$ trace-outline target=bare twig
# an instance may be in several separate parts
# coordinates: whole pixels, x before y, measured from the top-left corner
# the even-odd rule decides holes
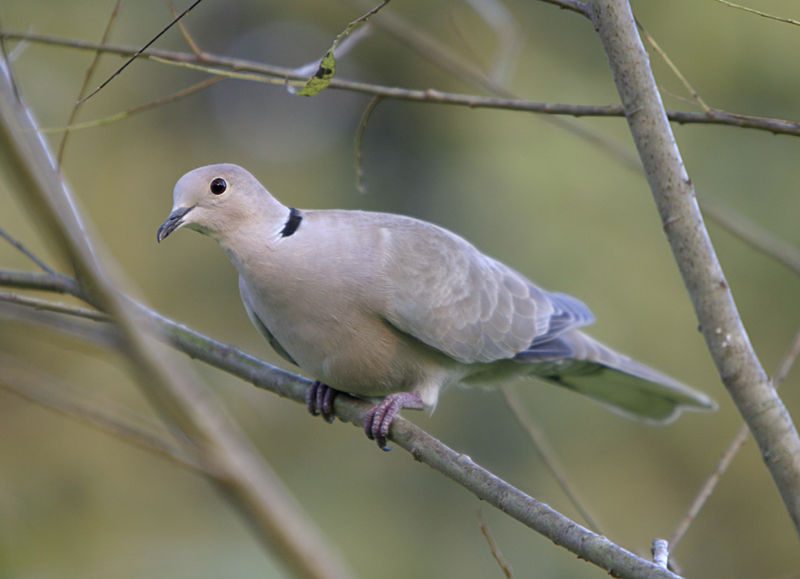
[[[2,61],[7,63],[12,61],[13,54],[17,51],[8,52],[6,41],[7,37],[4,33],[2,25],[0,23],[0,52],[2,55]],[[9,66],[9,75],[8,75],[11,91],[16,99],[20,98],[19,92],[13,72]],[[19,39],[21,40],[20,44],[29,44],[25,39]],[[30,33],[30,30],[25,31]]]
[[[0,227],[0,237],[1,237],[23,254],[41,269],[45,272],[51,274],[55,272],[50,268],[41,260],[21,243],[10,235]]]
[[[107,403],[106,408],[102,408],[95,402],[91,402],[95,397],[66,394],[74,389],[55,377],[23,363],[15,358],[0,351],[0,365],[3,369],[3,374],[0,378],[0,388],[22,398],[100,430],[124,441],[166,458],[181,466],[211,474],[210,469],[211,465],[201,464],[193,453],[188,452],[174,440],[170,440],[166,432],[159,432],[153,424],[144,425],[141,416],[136,421],[123,417],[123,409],[110,410]]]
[[[101,56],[102,52],[98,49],[94,54],[92,59],[85,73],[83,81],[78,93],[78,99],[74,105],[67,121],[67,127],[73,124],[81,105],[81,99],[88,87],[90,79],[94,72]],[[122,0],[117,0],[110,15],[100,41],[100,45],[105,45],[111,30],[112,25],[118,13],[121,6]],[[69,133],[69,128],[67,128],[62,136],[57,153],[57,162],[59,167],[62,165],[65,148]]]
[[[800,25],[800,21],[795,20],[787,17],[783,17],[771,14],[725,0],[715,0],[720,4],[762,17],[780,22],[796,25]]]
[[[510,387],[502,387],[502,391],[505,402],[517,421],[527,433],[529,439],[547,468],[551,472],[557,483],[570,501],[590,528],[597,533],[602,533],[601,528],[580,499],[577,492],[573,487],[558,456],[549,443],[546,436],[525,411],[521,402],[515,392]]]
[[[694,88],[657,42],[637,19],[636,23],[644,37],[653,48],[659,55],[673,73],[680,81],[688,92],[708,114],[712,109],[707,105],[698,92]]]
[[[523,40],[519,24],[502,0],[466,0],[469,5],[494,32],[499,46],[490,69],[489,78],[500,86],[507,86],[523,45]]]
[[[481,108],[524,111],[564,116],[618,117],[625,116],[622,107],[618,105],[578,105],[538,102],[522,99],[487,97],[446,92],[431,89],[427,90],[405,89],[333,78],[330,83],[331,88],[364,93],[399,100]],[[667,112],[669,120],[682,124],[703,124],[722,125],[759,130],[777,134],[800,136],[800,122],[781,119],[733,113],[713,108],[710,112],[694,112],[672,111]],[[205,54],[203,62],[211,66],[218,66],[242,73],[250,72],[283,79],[275,84],[283,84],[285,79],[304,80],[294,73],[293,69],[222,56]],[[136,52],[135,48],[109,45],[103,46],[93,42],[32,33],[0,31],[0,38],[23,39],[33,42],[89,50],[96,50],[123,55],[129,55]],[[152,49],[140,57],[152,59],[156,57],[171,64],[198,62],[197,57],[190,53]],[[194,67],[208,72],[208,67]],[[261,78],[262,82],[274,82]],[[212,69],[213,74],[220,73]],[[238,78],[237,74],[229,75]]]
[[[79,100],[77,104],[79,105],[89,99],[100,91],[155,42],[174,25],[203,0],[195,0],[192,4],[176,17],[164,28],[142,47],[134,52],[130,58],[109,77],[89,94]]]
[[[454,76],[477,87],[485,89],[502,98],[517,101],[521,101],[496,74],[488,74],[471,59],[466,58],[460,53],[430,34],[426,33],[424,29],[388,9],[375,16],[374,25],[389,33],[422,58],[439,68],[443,73]],[[547,115],[542,118],[547,123],[556,126],[596,146],[601,150],[619,158],[632,158],[627,149],[601,131],[579,124],[573,120],[554,115]],[[363,9],[369,4],[369,0],[343,0],[346,4]],[[640,167],[636,158],[636,169]]]
[[[481,509],[479,508],[477,513],[480,530],[487,542],[493,557],[507,579],[513,578],[513,571],[497,545],[483,517]]]
[[[761,227],[745,217],[708,197],[704,197],[700,202],[700,206],[704,214],[728,231],[754,248],[777,261],[800,276],[800,249],[793,245],[777,237],[770,231]]]
[[[567,10],[573,11],[587,17],[587,8],[586,3],[578,0],[542,0],[543,2],[554,5]]]
[[[627,0],[591,0],[589,8],[593,23],[599,34],[608,58],[632,134],[641,158],[663,225],[695,310],[705,340],[723,381],[759,446],[763,459],[773,478],[796,529],[800,532],[800,438],[786,409],[768,379],[751,345],[705,227],[695,197],[694,189],[681,159]]]
[[[138,113],[144,112],[159,106],[177,101],[211,86],[225,79],[225,76],[212,76],[190,86],[165,96],[143,104],[103,118],[73,124],[62,127],[51,127],[38,130],[42,134],[46,134],[87,129],[97,127],[126,119]]]
[[[35,309],[54,312],[79,317],[96,321],[109,321],[108,315],[95,310],[57,303],[48,300],[44,300],[15,294],[6,292],[0,292],[0,301],[31,307]]]
[[[741,447],[747,439],[749,432],[747,425],[743,424],[734,436],[710,474],[697,493],[684,516],[670,536],[669,543],[674,551],[678,544],[682,539],[715,489],[721,477],[727,470]]]
[[[785,355],[781,360],[773,376],[773,386],[777,388],[786,378],[789,372],[800,354],[800,330],[795,335],[791,344]]]
[[[173,3],[169,0],[167,1],[168,5],[173,16],[177,22],[177,25],[183,37],[196,57],[202,60],[204,57],[204,53],[199,47],[189,33],[178,13]]]
[[[747,439],[749,431],[746,424],[743,424],[734,436],[709,476],[700,489],[690,505],[686,514],[677,526],[670,537],[669,542],[673,552],[713,492],[722,475],[726,472],[739,450]],[[800,331],[798,331],[788,351],[779,364],[773,378],[773,384],[776,388],[786,377],[792,365],[800,353]]]
[[[363,182],[362,149],[361,145],[363,134],[370,117],[380,102],[381,98],[376,96],[372,98],[363,112],[356,130],[354,138],[354,160],[356,179],[356,185],[357,189],[361,194],[366,193],[366,188]]]

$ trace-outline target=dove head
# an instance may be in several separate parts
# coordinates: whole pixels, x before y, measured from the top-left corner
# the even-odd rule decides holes
[[[272,197],[256,178],[243,168],[233,164],[217,164],[197,168],[183,175],[176,183],[173,193],[173,205],[170,215],[158,229],[157,240],[161,241],[174,231],[185,226],[215,238],[219,241],[224,240],[229,232],[239,230],[253,220],[256,215],[263,221],[265,215],[274,217],[276,226],[284,223],[289,210]]]

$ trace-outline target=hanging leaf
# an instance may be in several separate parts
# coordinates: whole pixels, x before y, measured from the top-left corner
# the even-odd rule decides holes
[[[372,16],[385,6],[391,0],[384,0],[382,3],[348,24],[348,25],[335,39],[331,46],[321,60],[319,67],[315,73],[297,93],[298,95],[307,96],[312,96],[320,92],[329,86],[331,78],[335,75],[335,50],[342,41],[349,36],[356,27],[364,23]]]
[[[318,68],[314,75],[309,79],[303,87],[297,94],[304,96],[312,96],[327,88],[335,72],[335,60],[333,52],[333,45],[322,59]]]

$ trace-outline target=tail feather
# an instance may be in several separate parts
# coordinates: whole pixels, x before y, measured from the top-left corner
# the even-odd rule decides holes
[[[548,381],[581,393],[605,405],[617,413],[653,424],[666,424],[676,419],[683,410],[711,411],[716,409],[716,404],[712,399],[667,375],[649,367],[611,349],[580,331],[574,331],[562,335],[557,339],[562,343],[558,349],[569,348],[570,356],[556,359],[537,353],[534,348],[519,355],[517,361],[531,363],[531,373]]]

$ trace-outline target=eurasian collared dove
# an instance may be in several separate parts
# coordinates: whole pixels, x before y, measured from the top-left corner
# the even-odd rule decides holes
[[[300,210],[282,205],[249,172],[231,163],[197,168],[180,178],[174,188],[172,212],[158,230],[158,242],[183,225],[216,239],[239,273],[239,291],[249,318],[278,354],[317,379],[306,398],[309,411],[332,421],[332,397],[340,390],[378,403],[368,412],[364,431],[384,449],[391,421],[401,408],[434,409],[442,389],[455,384],[494,384],[521,375],[533,375],[586,395],[623,414],[652,423],[669,423],[683,410],[713,410],[713,400],[670,377],[610,349],[577,329],[594,321],[588,306],[572,296],[543,290],[516,271],[483,254],[466,240],[436,225],[405,216],[349,210]]]

